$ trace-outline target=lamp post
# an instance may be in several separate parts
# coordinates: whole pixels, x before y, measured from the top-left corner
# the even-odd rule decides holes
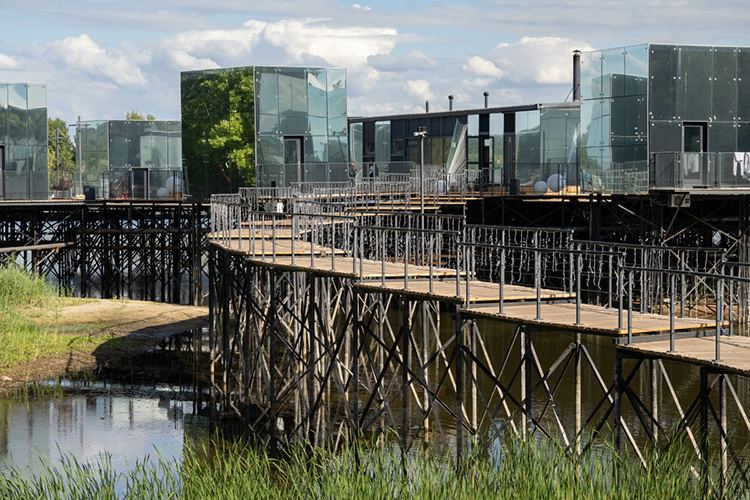
[[[424,215],[424,141],[427,135],[427,131],[426,127],[418,127],[418,131],[414,132],[414,137],[420,137],[420,168],[419,172],[420,188],[420,212]]]

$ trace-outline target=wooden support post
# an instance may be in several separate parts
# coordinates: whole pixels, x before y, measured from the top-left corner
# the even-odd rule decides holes
[[[408,414],[408,391],[409,379],[408,375],[409,365],[409,352],[410,348],[409,344],[411,335],[411,329],[409,309],[410,304],[407,297],[403,295],[401,304],[403,309],[402,338],[402,348],[401,352],[402,360],[402,370],[401,393],[402,404],[401,427],[402,453],[406,453],[408,446],[409,423]]]
[[[613,410],[614,418],[614,429],[613,433],[614,449],[616,453],[620,453],[621,435],[622,431],[621,410],[623,386],[622,371],[623,358],[619,349],[616,353],[614,392]]]
[[[455,347],[456,367],[456,458],[457,462],[456,467],[460,466],[464,446],[463,439],[463,351],[463,343],[462,326],[460,310],[460,305],[455,305],[455,335],[456,343]]]
[[[708,371],[707,367],[701,365],[700,370],[700,417],[701,433],[700,446],[702,467],[701,468],[701,487],[704,498],[708,498],[710,487],[710,473],[709,450],[709,408],[710,402],[709,398]]]
[[[357,289],[349,284],[352,305],[353,323],[352,339],[353,343],[352,350],[352,382],[351,386],[353,402],[352,403],[352,426],[355,439],[359,439],[360,435],[359,400],[359,355],[361,338],[360,334],[361,330],[360,318],[359,297]]]
[[[269,267],[270,308],[269,306],[270,324],[268,334],[269,370],[269,385],[267,391],[267,395],[270,407],[269,414],[270,449],[269,453],[274,459],[277,455],[277,436],[276,421],[277,417],[276,406],[276,350],[275,346],[276,342],[277,304],[276,275],[275,269]]]
[[[655,449],[658,449],[659,429],[659,395],[658,391],[659,371],[658,359],[653,359],[650,361],[651,375],[651,408],[652,418],[651,431],[654,441]]]

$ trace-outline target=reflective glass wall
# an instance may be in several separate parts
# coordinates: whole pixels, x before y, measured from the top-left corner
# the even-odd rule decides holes
[[[545,186],[555,192],[561,191],[564,186],[577,186],[579,174],[578,161],[578,129],[580,122],[580,111],[574,102],[568,106],[543,108],[515,113],[515,136],[516,182],[522,193],[546,194]]]
[[[44,83],[0,83],[0,173],[0,199],[47,199],[49,190],[48,181],[47,136],[47,89]]]
[[[278,185],[288,185],[292,182],[330,182],[345,181],[349,174],[347,128],[346,73],[344,69],[324,68],[262,67],[258,65],[255,69],[255,107],[257,130],[257,184],[263,186]]]
[[[651,77],[649,81],[649,148],[651,164],[651,188],[721,188],[750,187],[750,161],[741,153],[750,152],[750,48],[736,47],[649,45],[649,69]]]
[[[75,191],[90,199],[127,198],[152,199],[181,196],[182,154],[181,122],[176,121],[101,120],[83,122],[80,133],[81,147],[81,189]]]
[[[211,193],[236,192],[239,187],[253,185],[255,176],[255,85],[252,67],[243,67],[185,72],[181,73],[182,151],[186,190],[195,200],[207,199]],[[269,117],[264,115],[265,123],[274,122],[278,128],[278,113]]]
[[[581,187],[608,193],[625,194],[644,193],[648,191],[648,104],[647,100],[649,68],[649,47],[644,45],[582,53],[581,59],[581,112],[580,147]]]

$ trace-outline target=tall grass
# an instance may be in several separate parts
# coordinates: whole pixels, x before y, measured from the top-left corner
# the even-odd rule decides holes
[[[6,262],[0,269],[0,371],[15,364],[34,360],[47,356],[80,349],[89,350],[107,340],[105,336],[87,334],[88,325],[79,325],[61,332],[59,312],[64,300],[56,287],[42,277],[29,274],[12,262]]]
[[[495,446],[491,452],[479,450],[468,454],[460,467],[456,468],[452,457],[428,450],[403,457],[397,447],[373,449],[350,447],[339,453],[319,449],[296,449],[283,459],[271,459],[263,450],[238,444],[186,449],[181,460],[169,461],[159,458],[137,462],[122,473],[113,473],[110,458],[104,455],[96,462],[84,464],[65,456],[59,465],[45,461],[34,474],[24,474],[24,469],[12,465],[0,477],[0,498],[75,498],[294,499],[538,499],[689,499],[714,498],[715,489],[705,496],[698,482],[690,473],[690,455],[680,446],[647,455],[646,469],[637,461],[612,457],[607,450],[589,450],[582,456],[571,456],[551,442],[525,442],[514,440],[506,444]],[[744,484],[731,479],[726,498],[747,498],[748,490]]]

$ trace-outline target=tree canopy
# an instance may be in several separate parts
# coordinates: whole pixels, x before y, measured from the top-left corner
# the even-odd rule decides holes
[[[126,120],[138,120],[142,121],[145,120],[152,121],[156,119],[153,115],[149,113],[145,117],[140,111],[132,110],[126,114]]]

